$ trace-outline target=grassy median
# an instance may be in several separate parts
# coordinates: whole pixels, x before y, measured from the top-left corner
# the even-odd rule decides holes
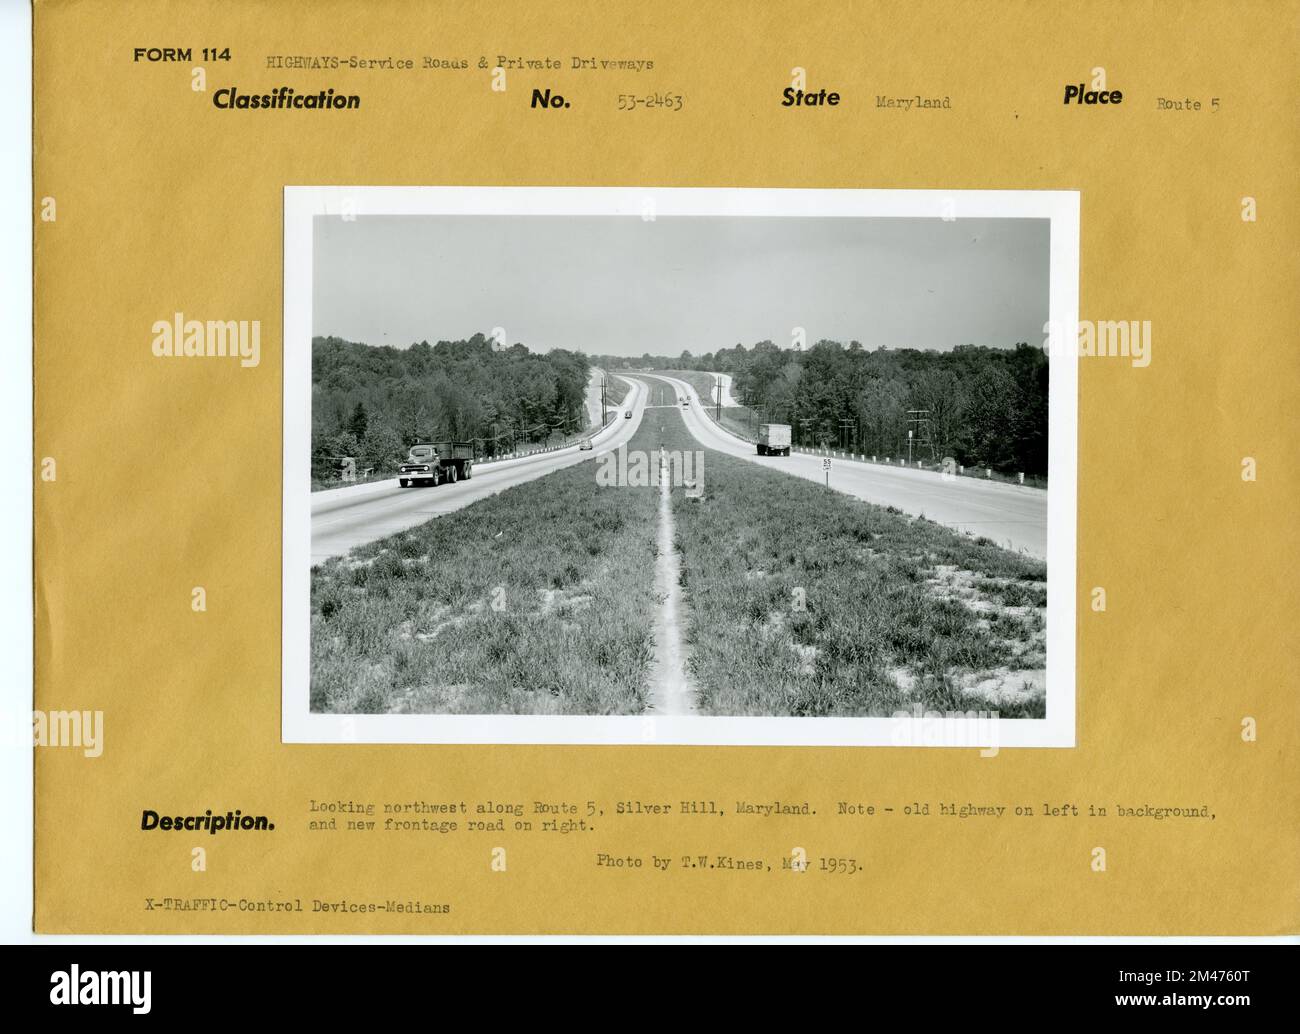
[[[674,489],[673,502],[688,617],[686,639],[701,713],[720,715],[885,716],[920,704],[928,710],[995,710],[1003,717],[1042,717],[1044,710],[1046,567],[1042,562],[957,534],[937,524],[855,499],[745,460],[707,450],[704,468],[705,497],[691,501],[682,489]],[[666,447],[688,449],[699,447],[675,412]]]

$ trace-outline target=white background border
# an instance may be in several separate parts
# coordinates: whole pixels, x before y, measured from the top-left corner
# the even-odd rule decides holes
[[[483,743],[774,745],[871,747],[1075,747],[1075,515],[1078,432],[1078,357],[1052,355],[1049,386],[1048,533],[1048,718],[993,722],[962,718],[731,718],[628,715],[462,715],[312,714],[309,707],[311,564],[311,470],[312,219],[320,215],[455,215],[616,216],[640,220],[650,202],[656,216],[855,217],[907,217],[1051,220],[1049,318],[1055,326],[1075,326],[1079,308],[1079,196],[1077,191],[781,190],[609,187],[287,187],[285,191],[285,411],[283,487],[283,580],[282,733],[285,743]]]
[[[1078,318],[1079,194],[1072,191],[977,191],[676,188],[286,187],[284,198],[284,415],[282,737],[288,743],[505,743],[1011,747],[1073,747],[1075,742],[1075,587],[1078,357],[1052,355],[1049,390],[1047,718],[992,721],[958,718],[798,718],[776,717],[449,715],[337,715],[310,713],[310,443],[313,217],[319,215],[516,215],[642,217],[650,203],[656,218],[689,216],[818,217],[1034,218],[1051,220],[1049,318],[1055,327],[1075,327]]]
[[[244,936],[216,935],[39,935],[32,933],[32,744],[28,739],[18,746],[0,743],[0,821],[12,836],[0,857],[0,942],[73,946],[81,944],[264,944],[268,943],[319,944],[393,943],[406,944],[559,943],[583,944],[682,943],[987,944],[1298,944],[1300,936],[1256,937],[904,936],[816,937],[803,936],[705,937],[673,936],[518,936],[284,935]],[[0,349],[0,425],[14,441],[31,441],[33,426],[31,400],[31,132],[30,103],[31,65],[30,6],[23,0],[0,0],[0,87],[6,102],[0,106],[0,329],[5,344]],[[31,481],[19,481],[0,509],[0,534],[8,547],[0,574],[0,649],[6,677],[0,679],[0,700],[7,712],[28,712],[32,705]],[[19,1017],[22,1006],[14,1002],[6,1012]]]
[[[6,890],[0,902],[0,931],[7,937],[21,933],[32,937],[33,753],[32,731],[33,669],[32,467],[19,462],[12,473],[0,514],[0,705],[4,728],[0,732],[0,826],[4,831],[4,849],[0,851],[0,885]],[[34,200],[31,175],[31,14],[27,3],[0,1],[0,173],[0,361],[0,428],[19,456],[30,451],[33,443],[32,376],[32,218]]]

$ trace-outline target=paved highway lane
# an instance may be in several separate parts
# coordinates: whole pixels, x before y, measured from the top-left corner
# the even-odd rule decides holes
[[[400,488],[395,479],[312,493],[312,564],[345,554],[354,547],[398,532],[461,508],[477,500],[614,449],[627,442],[638,428],[645,405],[646,388],[641,382],[631,381],[632,387],[617,416],[607,427],[592,434],[594,450],[581,452],[576,445],[556,451],[474,465],[472,479],[437,486]],[[632,419],[624,419],[622,410],[632,409]]]
[[[735,398],[732,388],[732,375],[724,373],[711,373],[715,380],[715,394],[719,385],[722,393],[721,405],[725,408],[739,407],[741,403]],[[716,393],[715,397],[710,401],[716,401]]]
[[[1005,547],[1045,560],[1047,549],[1047,491],[965,477],[946,480],[937,472],[859,462],[832,456],[830,487],[876,504],[893,506],[906,513],[925,517],[959,531],[988,538]],[[826,483],[822,456],[794,453],[787,457],[757,456],[755,445],[724,431],[703,412],[700,400],[685,382],[658,374],[654,375],[675,385],[679,395],[689,396],[691,405],[681,413],[692,434],[706,447],[820,483]]]

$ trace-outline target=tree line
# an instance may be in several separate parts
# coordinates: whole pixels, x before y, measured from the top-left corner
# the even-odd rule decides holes
[[[474,440],[481,457],[508,451],[518,443],[545,441],[553,435],[578,431],[588,423],[585,401],[590,360],[583,354],[560,349],[534,354],[521,344],[499,347],[481,333],[466,340],[413,343],[410,347],[372,346],[335,337],[312,338],[312,477],[321,481],[336,478],[344,457],[353,458],[359,471],[370,468],[377,474],[393,472],[416,441]]]
[[[732,374],[734,395],[756,411],[756,420],[791,424],[797,444],[826,445],[881,456],[908,456],[910,430],[913,457],[927,461],[950,457],[967,466],[987,466],[1007,473],[1046,474],[1048,430],[1048,357],[1044,350],[1022,342],[1008,349],[966,345],[947,351],[864,348],[859,342],[819,341],[808,349],[782,349],[769,340],[696,356],[686,350],[677,356],[594,357],[594,361],[608,369],[636,368],[702,370]]]

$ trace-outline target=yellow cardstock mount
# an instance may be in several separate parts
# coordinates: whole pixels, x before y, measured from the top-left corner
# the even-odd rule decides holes
[[[37,749],[35,929],[48,933],[1285,934],[1300,926],[1295,636],[1297,369],[1294,334],[1297,5],[1202,3],[1176,10],[1115,4],[790,3],[522,4],[191,3],[181,6],[45,0],[34,13],[36,608],[36,710],[102,714],[102,750]],[[1151,362],[1079,361],[1076,746],[1009,750],[672,746],[285,744],[281,738],[281,443],[284,187],[295,184],[1060,190],[1080,193],[1079,318],[1151,321]],[[153,354],[154,324],[178,313],[260,321],[257,362],[169,363]],[[414,801],[503,819],[502,831],[393,837],[345,830],[350,806]],[[274,94],[359,96],[357,107],[221,107],[216,93]],[[790,802],[795,810],[714,819],[703,802]],[[1099,68],[1121,103],[1062,103],[1066,87],[1092,84]],[[782,106],[795,69],[839,104]],[[720,860],[785,859],[800,847],[810,871],[753,872]],[[681,110],[619,110],[619,96],[660,92],[684,98]],[[333,802],[343,833],[310,832],[311,802]],[[140,829],[144,810],[201,820],[168,833]],[[237,810],[275,829],[212,831],[213,819]],[[1151,807],[1205,808],[1204,818],[1155,818]],[[563,96],[569,107],[530,105],[534,88]],[[1106,589],[1104,613],[1089,606],[1094,586]]]

